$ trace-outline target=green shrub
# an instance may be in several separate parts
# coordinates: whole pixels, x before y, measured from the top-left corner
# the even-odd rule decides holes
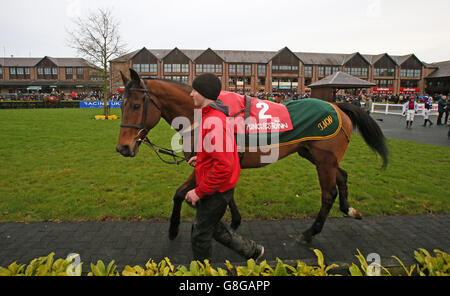
[[[246,266],[235,266],[227,260],[225,263],[226,269],[212,267],[208,260],[201,261],[192,261],[189,266],[174,266],[167,257],[157,264],[151,258],[144,267],[136,265],[132,267],[128,265],[119,273],[113,259],[107,266],[100,260],[95,264],[90,264],[91,270],[86,275],[91,276],[209,276],[330,276],[329,271],[340,266],[335,264],[328,266],[324,265],[323,253],[315,248],[314,252],[317,257],[317,265],[311,266],[299,261],[296,266],[290,266],[277,258],[276,266],[272,267],[265,260],[258,264],[252,259],[248,260]],[[54,252],[47,256],[34,259],[27,265],[14,262],[6,268],[0,267],[0,276],[65,276],[69,275],[82,276],[82,263],[73,264],[78,254],[73,254],[65,259],[54,260]],[[416,275],[425,276],[450,276],[450,255],[440,250],[434,250],[435,257],[424,249],[413,252],[418,263],[407,268],[397,257],[393,256],[401,265],[408,276]],[[351,276],[363,276],[371,273],[370,268],[374,268],[374,263],[369,264],[358,249],[356,257],[359,261],[360,267],[353,263],[349,270]],[[391,272],[380,265],[380,269],[384,271],[382,275],[392,276]]]
[[[427,250],[420,248],[419,251],[414,251],[415,258],[418,262],[418,269],[419,275],[424,276],[450,276],[450,255],[442,251],[438,250],[434,250],[436,257],[431,256]]]

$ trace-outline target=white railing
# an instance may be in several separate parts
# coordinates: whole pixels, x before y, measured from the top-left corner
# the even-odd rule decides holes
[[[377,103],[373,103],[371,112],[374,113],[391,114],[398,115],[402,115],[403,105],[401,104],[391,104]],[[417,115],[421,115],[423,114],[424,104],[418,104],[418,111]],[[438,110],[438,104],[433,104],[432,107],[432,111],[430,115],[434,115]]]

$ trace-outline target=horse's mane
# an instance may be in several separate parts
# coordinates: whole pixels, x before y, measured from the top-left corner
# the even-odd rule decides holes
[[[147,78],[142,80],[145,80],[143,81],[149,80],[166,82],[170,84],[172,84],[180,88],[182,88],[182,90],[188,93],[189,93],[192,91],[192,87],[184,83],[177,81],[167,79],[155,78]]]

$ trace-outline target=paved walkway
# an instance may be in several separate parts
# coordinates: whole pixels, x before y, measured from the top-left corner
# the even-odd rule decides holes
[[[397,255],[407,266],[414,263],[414,249],[423,248],[431,251],[436,248],[450,253],[450,215],[422,215],[412,216],[364,217],[361,221],[348,218],[329,218],[321,234],[317,235],[310,244],[300,244],[294,239],[312,224],[312,220],[257,221],[245,222],[237,232],[264,245],[266,250],[265,260],[275,261],[277,257],[289,263],[298,259],[311,265],[317,262],[313,249],[318,248],[324,253],[326,264],[358,262],[354,256],[357,248],[366,256],[370,253],[378,253],[381,257],[381,265],[386,266],[398,265],[390,256]],[[79,253],[87,270],[90,262],[115,260],[120,270],[126,265],[143,265],[151,258],[158,262],[167,256],[175,264],[187,264],[193,259],[190,244],[190,223],[181,223],[179,236],[173,242],[168,239],[168,222],[77,222],[45,223],[0,223],[0,266],[5,267],[14,261],[21,263],[28,263],[34,258],[47,255],[51,252],[55,252],[57,258],[64,258],[71,252]],[[245,264],[242,258],[214,241],[212,263],[221,264],[228,260],[234,263]]]
[[[450,140],[447,135],[450,127],[447,125],[436,126],[436,116],[430,116],[430,120],[434,123],[430,128],[428,122],[426,127],[422,126],[424,121],[423,116],[417,115],[414,120],[412,128],[405,128],[406,124],[405,117],[398,115],[388,115],[375,113],[371,116],[376,119],[384,134],[388,138],[400,139],[405,140],[422,143],[442,146],[446,147],[450,147]]]

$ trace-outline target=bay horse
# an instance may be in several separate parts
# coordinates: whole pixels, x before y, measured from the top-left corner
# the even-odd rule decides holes
[[[300,240],[306,242],[311,242],[313,236],[321,232],[325,221],[336,198],[339,193],[340,210],[347,216],[361,220],[360,212],[348,205],[347,172],[338,166],[348,146],[354,125],[358,127],[361,134],[367,145],[382,157],[384,169],[388,162],[388,151],[383,133],[377,123],[364,111],[359,107],[346,103],[336,103],[337,109],[342,121],[342,127],[334,137],[322,140],[310,140],[277,147],[279,160],[295,152],[316,166],[321,190],[321,207],[312,226],[302,233]],[[126,157],[133,157],[139,152],[139,146],[152,128],[163,118],[170,125],[174,119],[180,117],[188,118],[190,123],[194,123],[194,104],[190,95],[192,88],[186,85],[172,81],[160,79],[141,79],[135,70],[130,69],[130,79],[120,72],[125,87],[124,94],[124,100],[121,106],[121,125],[116,151]],[[169,237],[172,241],[178,234],[180,221],[181,207],[187,192],[196,187],[194,171],[183,184],[177,189],[173,198],[174,202],[170,220]],[[267,153],[258,147],[257,151],[250,151],[246,149],[241,158],[241,168],[259,168],[268,164],[261,162],[261,156]],[[231,227],[235,229],[239,226],[241,218],[234,199],[229,204],[231,215]],[[189,159],[194,154],[184,151],[185,159]],[[181,128],[175,128],[179,133]]]

